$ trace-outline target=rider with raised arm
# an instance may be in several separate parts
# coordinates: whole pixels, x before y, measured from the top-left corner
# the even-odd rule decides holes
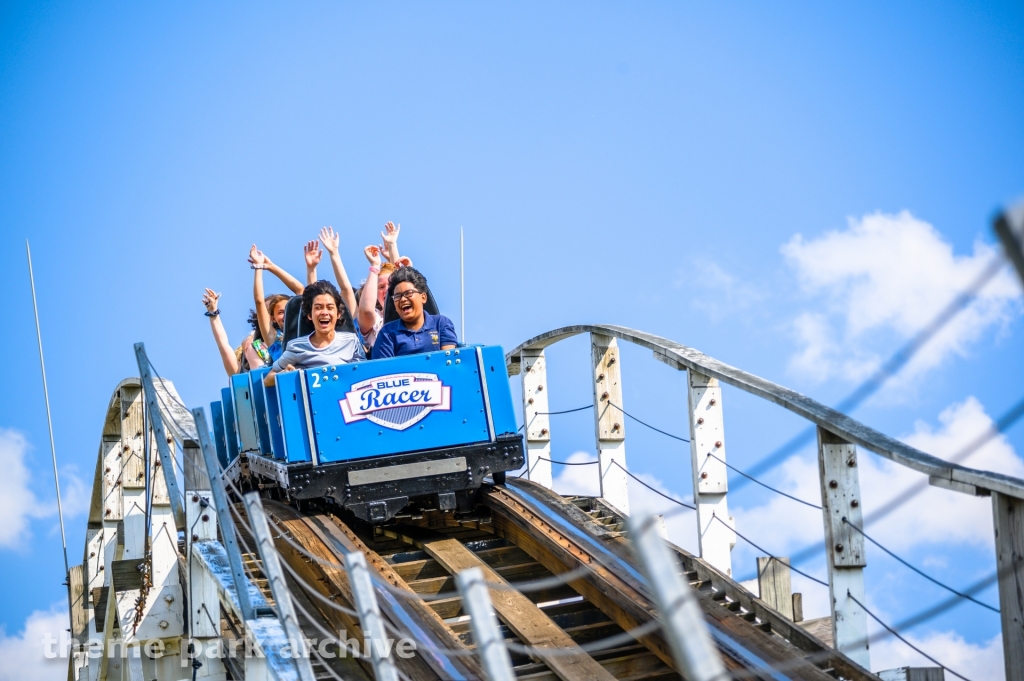
[[[249,262],[254,272],[254,286],[253,291],[258,327],[264,348],[257,345],[256,349],[261,355],[267,354],[270,362],[276,361],[283,352],[282,340],[287,302],[292,297],[284,294],[264,295],[263,270],[268,270],[275,274],[287,287],[297,294],[302,295],[303,287],[299,281],[275,264],[253,244],[249,253]],[[322,256],[318,241],[312,239],[304,247],[304,256],[308,283],[316,282],[316,268]]]
[[[250,333],[242,343],[236,348],[232,349],[226,331],[220,318],[219,301],[221,294],[206,287],[202,300],[203,304],[206,309],[205,315],[210,319],[211,329],[226,373],[230,376],[248,371],[251,366],[262,366],[266,363],[259,353],[258,348],[253,345],[254,332]]]
[[[329,254],[331,263],[343,302],[350,316],[354,318],[356,314],[357,305],[354,291],[340,257],[339,248],[340,234],[335,232],[331,226],[323,227],[320,233],[320,241]]]
[[[364,360],[365,354],[356,334],[335,330],[343,301],[340,293],[329,281],[321,280],[307,286],[303,292],[301,314],[313,323],[314,332],[308,336],[301,336],[290,341],[284,352],[264,378],[264,385],[273,386],[276,382],[276,374],[287,371],[347,363]]]
[[[381,328],[372,352],[372,358],[376,359],[443,350],[454,349],[458,342],[452,321],[443,315],[431,315],[423,308],[427,301],[427,279],[413,267],[402,267],[390,276],[389,295],[393,299],[399,319],[386,324]]]
[[[397,242],[401,226],[389,221],[385,226],[385,231],[381,233],[384,244],[367,246],[364,250],[364,254],[370,264],[369,273],[360,294],[358,319],[359,329],[368,347],[373,348],[383,323],[383,313],[391,274],[401,265],[412,266],[408,258],[401,258],[398,251]]]

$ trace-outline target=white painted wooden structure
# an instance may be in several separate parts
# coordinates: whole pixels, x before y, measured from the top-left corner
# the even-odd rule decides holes
[[[552,477],[550,445],[551,438],[546,369],[546,362],[543,349],[524,351],[520,360],[522,384],[522,392],[527,465],[529,479],[550,488],[552,484]]]
[[[691,370],[688,374],[688,411],[690,427],[691,468],[698,527],[697,533],[701,556],[726,575],[732,576],[731,552],[735,544],[734,521],[729,513],[727,500],[728,482],[725,460],[726,454],[721,390],[718,379]]]
[[[622,395],[621,362],[616,338],[599,334],[591,334],[592,362],[594,375],[593,388],[596,446],[599,461],[600,495],[605,501],[624,515],[629,515],[628,481],[625,445],[625,419]]]
[[[818,427],[818,454],[825,544],[829,574],[831,612],[835,647],[867,669],[870,663],[867,623],[867,613],[853,600],[865,602],[863,570],[866,565],[864,536],[854,528],[863,528],[856,446],[822,428]]]
[[[254,615],[245,617],[231,565],[239,554],[236,546],[229,552],[218,538],[218,510],[215,500],[220,471],[211,472],[201,459],[199,442],[207,436],[204,422],[199,430],[169,381],[154,378],[141,343],[136,347],[142,378],[127,378],[116,387],[107,411],[101,436],[82,565],[71,569],[82,595],[72,601],[72,644],[68,677],[74,681],[101,681],[193,678],[220,681],[227,677],[222,655],[230,648],[221,631],[222,612],[241,624],[256,655],[244,657],[239,670],[248,679],[299,680],[295,660],[289,657],[285,632],[255,584],[242,576],[242,599]],[[184,547],[179,546],[179,530],[184,532]]]
[[[526,403],[534,410],[547,411],[548,392],[543,366],[538,370],[537,361],[553,343],[581,334],[591,335],[595,370],[595,404],[598,415],[598,451],[603,451],[600,396],[607,391],[598,389],[598,348],[610,348],[616,339],[652,350],[655,359],[687,373],[690,449],[701,556],[719,570],[731,575],[730,553],[737,537],[727,504],[728,489],[721,387],[724,383],[786,408],[818,427],[820,479],[832,609],[832,627],[837,647],[867,669],[871,661],[866,640],[867,615],[847,594],[864,603],[863,569],[867,566],[862,535],[850,527],[862,528],[863,505],[860,495],[856,448],[860,447],[928,477],[929,484],[960,493],[992,497],[1005,661],[1008,678],[1024,678],[1024,587],[1024,518],[1024,481],[995,472],[972,469],[941,460],[894,439],[808,397],[714,359],[674,341],[624,327],[609,325],[574,325],[539,334],[506,353],[509,375],[523,372],[524,410],[527,425],[537,422]],[[623,476],[621,486],[602,476],[602,494],[609,499],[629,498]],[[543,452],[550,452],[550,423],[543,421]],[[550,469],[533,478],[534,468],[531,463],[531,480],[550,486]],[[544,383],[543,407],[539,406],[532,389]],[[1023,207],[1006,229],[1024,224]]]

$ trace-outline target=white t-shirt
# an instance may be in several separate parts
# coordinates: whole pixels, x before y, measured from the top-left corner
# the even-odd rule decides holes
[[[355,333],[336,331],[334,341],[325,348],[315,348],[311,342],[312,335],[291,340],[279,359],[273,365],[273,370],[279,372],[291,365],[298,369],[302,369],[341,364],[366,360],[365,353]]]

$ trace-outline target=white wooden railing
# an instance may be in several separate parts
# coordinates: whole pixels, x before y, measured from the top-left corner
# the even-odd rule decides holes
[[[551,425],[547,415],[549,390],[546,372],[545,347],[582,333],[591,335],[595,429],[602,497],[626,516],[629,512],[621,366],[617,341],[626,341],[651,350],[655,359],[688,373],[688,413],[694,497],[697,513],[699,547],[702,558],[727,575],[732,575],[731,554],[736,538],[727,503],[728,484],[721,384],[730,385],[791,410],[817,427],[820,483],[835,646],[865,668],[870,669],[866,612],[857,602],[864,602],[863,570],[866,566],[863,531],[863,508],[857,463],[857,446],[925,475],[928,484],[958,493],[992,497],[1001,618],[1007,679],[1024,674],[1024,530],[1024,481],[1000,473],[973,469],[939,459],[881,433],[840,412],[792,390],[726,364],[677,342],[625,327],[609,325],[574,325],[556,329],[529,339],[506,354],[509,375],[521,374],[524,422],[530,479],[550,487],[552,479],[550,457]]]

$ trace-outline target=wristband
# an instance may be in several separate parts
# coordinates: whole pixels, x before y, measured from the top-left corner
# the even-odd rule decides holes
[[[221,310],[217,309],[213,311],[208,311],[204,312],[204,315],[212,318],[218,316]]]
[[[369,271],[374,274],[379,274],[381,269],[377,266],[369,266]]]

